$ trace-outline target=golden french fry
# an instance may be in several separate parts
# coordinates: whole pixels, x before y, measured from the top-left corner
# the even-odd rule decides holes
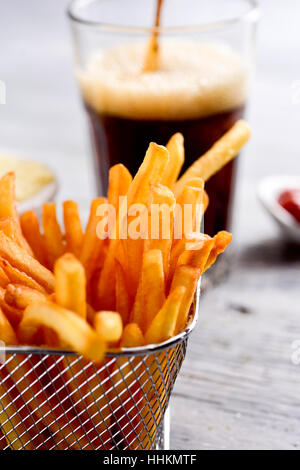
[[[214,237],[214,245],[207,260],[204,268],[204,272],[213,264],[214,264],[219,254],[223,253],[232,240],[232,235],[229,233],[225,231],[221,231],[216,235]]]
[[[195,233],[187,234],[182,238],[174,243],[175,239],[171,250],[170,264],[168,280],[168,286],[172,281],[177,264],[179,258],[182,253],[191,247],[196,246],[199,250],[202,248],[205,241],[210,238],[209,236],[199,232],[200,233]]]
[[[1,288],[0,288],[0,307],[13,327],[16,327],[20,322],[23,316],[23,310],[17,308],[8,304],[5,299],[5,289]]]
[[[153,319],[149,327],[146,332],[145,337],[146,344],[154,344],[162,342],[170,338],[175,334],[178,317],[184,297],[186,292],[186,288],[182,286],[178,286],[172,290],[167,298],[160,311],[156,315]]]
[[[86,318],[86,277],[84,268],[74,255],[70,253],[66,253],[57,260],[54,267],[55,283],[55,299],[58,305],[74,312],[85,320]]]
[[[16,335],[13,328],[7,318],[4,314],[1,308],[0,309],[0,341],[4,342],[7,345],[17,345],[18,343]]]
[[[109,175],[108,198],[108,203],[114,206],[117,213],[119,209],[119,198],[126,195],[130,186],[132,182],[132,177],[129,171],[124,165],[119,163],[111,167],[109,171]]]
[[[0,180],[0,217],[11,217],[16,220],[18,219],[17,208],[15,193],[15,175],[12,171],[3,176]]]
[[[164,172],[167,167],[169,160],[169,153],[167,149],[154,143],[150,143],[143,162],[133,180],[129,188],[127,195],[128,212],[132,208],[132,204],[141,204],[145,206],[149,200],[150,184],[160,183],[163,179]],[[144,240],[140,238],[133,240],[129,230],[136,224],[141,217],[141,215],[128,217],[128,237],[122,241],[126,258],[126,274],[131,297],[133,298],[136,292],[142,263],[143,243]],[[145,210],[145,217],[147,215]]]
[[[98,334],[102,337],[105,342],[110,343],[117,343],[121,339],[123,330],[123,324],[122,319],[119,313],[110,311],[102,311],[96,313],[94,319],[94,326]]]
[[[95,298],[96,296],[96,304],[98,308],[108,310],[114,310],[116,303],[116,279],[117,271],[116,267],[117,263],[121,264],[118,255],[120,252],[121,243],[118,239],[110,239],[107,255],[104,261],[103,268],[100,275],[98,283]],[[122,267],[124,267],[124,258],[122,262]],[[125,278],[126,285],[127,283]]]
[[[200,278],[200,269],[183,265],[181,265],[176,268],[172,282],[170,292],[171,293],[179,287],[185,287],[186,291],[180,307],[176,325],[176,334],[183,330],[186,326],[191,307],[199,278]]]
[[[201,241],[199,247],[199,242],[193,243],[188,243],[188,249],[181,254],[178,259],[177,266],[185,265],[188,266],[199,269],[201,274],[204,272],[205,268],[211,252],[215,244],[215,240],[208,238],[202,242]]]
[[[230,161],[235,158],[241,149],[250,138],[250,127],[245,121],[241,120],[234,124],[234,126],[217,141],[203,156],[196,160],[178,181],[175,185],[174,191],[176,198],[180,193],[187,180],[193,177],[200,177],[207,181],[216,173]]]
[[[123,282],[121,278],[120,269],[119,272],[119,278],[117,281],[117,275],[118,269],[116,266],[117,262],[125,269],[125,259],[124,248],[118,239],[119,233],[119,223],[118,216],[120,208],[119,205],[119,197],[126,195],[132,182],[132,177],[126,168],[121,164],[117,164],[110,169],[109,176],[108,202],[114,206],[117,218],[116,223],[116,239],[110,239],[109,242],[107,254],[103,264],[103,269],[99,279],[96,298],[97,298],[97,304],[101,309],[111,310],[115,308],[116,302],[120,301],[122,296],[123,300],[125,300],[124,295],[119,293],[118,299],[117,297],[117,283],[119,283],[118,288],[122,288],[119,282]],[[125,308],[126,312],[124,312],[124,306],[119,306],[122,310],[121,314],[127,317],[129,314],[129,304]]]
[[[105,344],[103,340],[96,331],[91,328],[88,323],[76,314],[57,305],[52,302],[39,302],[29,305],[26,309],[22,320],[18,329],[18,336],[23,344],[31,344],[39,328],[43,326],[50,328],[56,332],[60,340],[65,344],[88,359],[98,363],[103,359],[105,348]]]
[[[149,217],[148,228],[148,237],[145,241],[144,250],[147,251],[154,249],[158,249],[162,252],[165,277],[167,278],[168,274],[173,235],[173,226],[175,206],[176,202],[173,193],[165,186],[158,184],[150,184],[150,194],[148,206]]]
[[[162,306],[165,300],[165,279],[164,274],[162,252],[159,250],[151,250],[144,253],[143,258],[142,270],[139,284],[133,309],[131,314],[131,318],[133,322],[138,324],[143,332],[145,332],[151,323],[154,317]]]
[[[21,229],[24,236],[31,248],[36,259],[42,264],[46,264],[46,259],[44,247],[44,242],[42,234],[41,234],[39,221],[36,213],[30,210],[22,214],[20,218]]]
[[[65,251],[62,232],[57,220],[56,215],[56,204],[52,202],[43,204],[42,215],[42,220],[44,235],[44,242],[47,260],[48,267],[52,270],[56,259],[60,257]]]
[[[18,216],[17,209],[16,199],[15,184],[15,175],[13,172],[9,172],[0,179],[0,218],[8,218],[12,219],[15,223],[13,228],[14,232],[13,239],[30,254],[32,254],[32,251],[25,238],[23,237]]]
[[[24,237],[22,236],[19,221],[12,217],[3,217],[1,218],[0,219],[0,231],[2,231],[6,236],[10,238],[14,241],[21,247],[25,249],[32,255],[32,251],[29,247],[28,249],[28,244],[25,239],[25,244],[24,241]]]
[[[126,277],[122,267],[120,263],[116,261],[115,269],[116,279],[116,311],[120,313],[124,325],[128,324],[129,319],[130,309],[130,301],[126,284]]]
[[[72,200],[68,200],[63,202],[63,211],[65,232],[66,244],[66,251],[72,253],[79,258],[82,249],[83,241],[83,236],[84,238],[78,206],[76,202]]]
[[[149,146],[144,159],[128,190],[127,197],[128,209],[132,203],[138,203],[145,204],[148,202],[149,194],[149,184],[162,183],[166,169],[169,162],[169,151],[164,147],[151,142]]]
[[[1,259],[0,262],[0,287],[5,288],[10,282],[10,280],[7,275],[3,269],[1,265]]]
[[[4,298],[7,304],[11,306],[22,310],[32,303],[37,301],[41,301],[46,300],[46,295],[37,290],[23,285],[17,284],[8,284],[5,290],[5,294]]]
[[[93,271],[96,267],[97,260],[100,255],[104,245],[104,240],[99,238],[97,234],[97,226],[101,219],[97,213],[98,210],[101,205],[107,203],[107,198],[97,198],[92,201],[90,209],[90,214],[84,237],[82,248],[80,255],[80,260],[84,267],[86,271],[86,275],[88,280],[92,275]]]
[[[174,242],[176,243],[176,237],[178,233],[183,234],[192,232],[196,233],[199,232],[204,211],[204,207],[203,203],[204,197],[204,182],[202,178],[194,178],[187,181],[177,199],[177,203],[175,211],[175,220],[174,224],[175,238]]]
[[[144,344],[144,339],[143,334],[139,326],[135,323],[128,323],[124,328],[120,346],[124,348],[129,348],[143,346]]]
[[[28,254],[25,250],[20,247],[3,233],[0,230],[0,257],[5,259],[11,265],[18,270],[26,274],[34,279],[41,286],[49,293],[53,292],[54,288],[54,277],[52,273],[46,268],[40,264],[37,260]],[[9,278],[10,276],[5,269],[4,269]]]
[[[165,172],[164,176],[163,183],[171,189],[177,180],[184,162],[185,157],[184,144],[184,139],[182,133],[175,133],[171,138],[168,143],[166,147],[169,152],[170,160]]]
[[[86,314],[88,323],[92,326],[93,326],[94,322],[95,313],[96,313],[94,309],[87,303],[86,306]]]
[[[3,287],[9,283],[13,283],[23,285],[46,294],[46,290],[37,282],[32,278],[23,272],[12,266],[6,259],[0,258],[0,267],[4,274],[8,279],[8,283],[2,286]],[[6,279],[4,278],[3,282],[6,282]]]

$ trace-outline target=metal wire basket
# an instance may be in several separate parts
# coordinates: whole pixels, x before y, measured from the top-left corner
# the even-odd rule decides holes
[[[195,305],[191,322],[183,333],[159,345],[127,349],[115,353],[111,352],[107,354],[104,362],[99,366],[72,352],[23,347],[5,347],[6,360],[0,367],[0,449],[27,450],[147,450],[164,449],[166,440],[164,434],[164,418],[174,384],[185,356],[188,338],[197,320],[197,309]]]

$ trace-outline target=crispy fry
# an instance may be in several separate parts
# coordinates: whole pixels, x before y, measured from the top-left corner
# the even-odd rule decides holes
[[[129,188],[127,195],[127,203],[129,211],[132,204],[141,204],[146,205],[149,200],[150,184],[161,183],[165,171],[169,161],[169,153],[167,149],[154,143],[150,143],[143,162],[133,180]],[[139,238],[134,240],[129,235],[123,242],[127,268],[126,271],[131,297],[135,296],[142,263],[143,243],[143,239]],[[138,221],[139,216],[128,217],[128,228]]]
[[[165,171],[163,183],[171,189],[176,182],[179,175],[184,162],[185,157],[184,144],[184,139],[182,133],[175,133],[171,138],[168,143],[166,147],[169,152],[170,157],[170,161]]]
[[[1,309],[0,310],[0,341],[1,341],[8,345],[17,345],[18,343],[16,335],[13,328]]]
[[[101,219],[97,213],[98,208],[103,204],[107,202],[107,198],[97,198],[92,201],[90,210],[90,214],[84,237],[82,248],[80,255],[80,260],[84,267],[86,271],[87,279],[91,279],[90,278],[96,266],[96,262],[100,255],[102,249],[104,245],[104,240],[99,238],[97,234],[97,225]]]
[[[194,243],[196,244],[190,243],[187,245],[188,249],[183,252],[178,259],[177,266],[184,265],[199,269],[201,275],[204,271],[211,252],[215,244],[215,240],[208,238],[202,242],[200,242],[200,247],[198,242]]]
[[[142,270],[139,284],[133,309],[131,314],[131,318],[133,322],[138,324],[143,332],[145,332],[151,323],[153,318],[162,306],[165,300],[165,280],[163,266],[162,252],[159,250],[151,250],[144,253],[143,258]]]
[[[55,262],[65,251],[63,240],[63,236],[59,225],[57,221],[56,214],[56,204],[50,202],[43,205],[42,214],[42,219],[44,235],[44,241],[48,267],[52,270]]]
[[[65,232],[66,244],[66,251],[74,254],[78,259],[82,250],[83,240],[83,233],[79,211],[77,203],[72,200],[68,200],[63,202],[63,211]]]
[[[115,268],[116,280],[116,311],[120,313],[124,324],[128,323],[130,311],[130,301],[127,287],[125,274],[121,265],[117,260],[116,262]]]
[[[193,177],[200,177],[207,181],[238,154],[241,149],[250,138],[250,129],[248,125],[245,121],[240,120],[225,134],[201,157],[188,169],[175,185],[174,190],[176,198],[180,193],[187,180]]]
[[[43,237],[40,230],[40,226],[38,218],[34,211],[27,211],[20,216],[20,221],[22,232],[24,236],[31,248],[36,259],[42,264],[46,264],[46,255],[44,247],[44,242]]]
[[[0,265],[1,269],[7,277],[9,282],[7,283],[13,283],[20,284],[25,286],[39,291],[46,294],[46,290],[37,282],[32,278],[23,272],[12,266],[6,259],[0,258]],[[4,287],[6,286],[1,286]]]
[[[0,230],[6,235],[14,241],[22,248],[26,250],[32,257],[33,255],[33,251],[24,237],[21,231],[20,224],[19,220],[12,218],[6,217],[8,218],[2,218],[0,222]]]
[[[169,151],[164,147],[151,142],[145,156],[144,160],[141,165],[130,186],[127,195],[128,208],[133,203],[138,203],[145,204],[148,202],[149,194],[149,184],[162,183],[164,176],[169,160]]]
[[[115,312],[107,311],[102,311],[95,314],[94,322],[94,326],[99,335],[102,337],[105,342],[110,343],[117,343],[121,339],[123,330],[123,324],[122,319],[119,313]]]
[[[176,202],[173,193],[166,187],[159,184],[150,184],[150,194],[148,206],[149,216],[148,237],[145,241],[144,250],[147,251],[154,249],[158,249],[162,252],[165,277],[168,276],[170,257],[173,235],[173,225],[175,206]]]
[[[5,289],[1,288],[0,289],[0,307],[13,327],[17,326],[20,322],[23,316],[23,310],[19,309],[8,304],[5,299]]]
[[[86,278],[84,269],[82,265],[72,253],[67,253],[56,261],[54,268],[55,280],[55,298],[58,305],[74,312],[84,319],[86,319]]]
[[[200,277],[200,269],[188,266],[181,265],[176,268],[170,291],[170,294],[179,287],[185,287],[186,289],[184,297],[181,304],[180,309],[177,320],[176,327],[176,333],[178,333],[185,328],[192,303],[197,286],[198,281]]]
[[[97,363],[103,359],[105,348],[105,344],[100,336],[81,318],[76,314],[61,307],[51,302],[38,302],[27,307],[18,329],[18,335],[23,344],[30,344],[34,338],[37,331],[40,327],[45,326],[52,329],[58,334],[59,338],[64,344],[68,344],[73,350],[78,352],[87,358]]]
[[[11,217],[17,220],[18,216],[17,212],[17,208],[15,192],[15,175],[12,171],[3,176],[0,180],[0,217]]]
[[[187,234],[183,239],[177,240],[176,245],[174,242],[172,247],[170,261],[170,265],[168,279],[168,286],[172,281],[177,264],[178,260],[180,256],[185,250],[190,249],[193,245],[197,244],[197,249],[201,249],[205,241],[210,238],[209,236],[199,232],[200,233],[195,233]]]
[[[13,239],[23,248],[30,254],[32,254],[32,251],[25,238],[23,237],[21,229],[17,211],[16,197],[15,186],[15,175],[13,172],[9,172],[0,179],[0,218],[8,218],[14,220],[14,232]]]
[[[130,173],[127,169],[123,164],[117,164],[110,168],[109,173],[108,199],[108,203],[114,206],[117,213],[119,209],[119,198],[126,195],[130,186],[132,182],[132,177]]]
[[[39,284],[48,292],[51,293],[54,288],[54,278],[52,273],[38,262],[37,260],[30,256],[27,252],[6,236],[0,230],[0,257],[5,259],[14,267],[31,277]]]
[[[129,323],[124,328],[120,346],[124,348],[129,348],[143,346],[144,344],[144,338],[141,330],[139,326],[135,323]]]
[[[41,301],[46,300],[46,295],[35,289],[30,288],[23,285],[15,284],[8,284],[6,288],[4,298],[7,304],[11,306],[22,310],[32,303],[37,301]]]
[[[0,261],[0,287],[4,288],[5,287],[9,284],[10,280],[7,275],[3,269],[1,265],[1,259]]]
[[[232,235],[229,233],[225,231],[221,231],[216,235],[214,237],[214,245],[211,251],[204,268],[204,272],[211,267],[211,266],[216,260],[219,255],[219,254],[223,253],[232,240]]]
[[[175,239],[178,232],[180,235],[183,231],[184,235],[191,232],[195,233],[199,232],[204,211],[203,201],[204,199],[204,182],[202,178],[194,178],[187,181],[177,199],[177,205],[175,211]],[[184,223],[182,228],[182,222]]]
[[[146,332],[145,336],[146,344],[154,344],[162,342],[170,338],[175,334],[178,317],[184,297],[186,293],[186,288],[182,286],[178,286],[172,290],[161,309],[156,315],[153,319],[149,327]]]

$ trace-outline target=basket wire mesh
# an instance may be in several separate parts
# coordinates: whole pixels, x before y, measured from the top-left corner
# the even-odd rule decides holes
[[[160,345],[129,349],[114,353],[108,353],[102,365],[97,365],[72,352],[23,347],[6,347],[5,352],[5,361],[0,367],[0,449],[29,450],[153,450],[161,448],[164,441],[163,429],[164,417],[175,382],[185,357],[188,338],[197,320],[196,313],[191,323],[183,333]]]

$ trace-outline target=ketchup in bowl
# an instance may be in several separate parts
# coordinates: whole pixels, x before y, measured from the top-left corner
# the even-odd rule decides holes
[[[291,189],[283,192],[281,194],[278,199],[279,204],[286,210],[295,218],[298,223],[300,223],[300,189]]]

